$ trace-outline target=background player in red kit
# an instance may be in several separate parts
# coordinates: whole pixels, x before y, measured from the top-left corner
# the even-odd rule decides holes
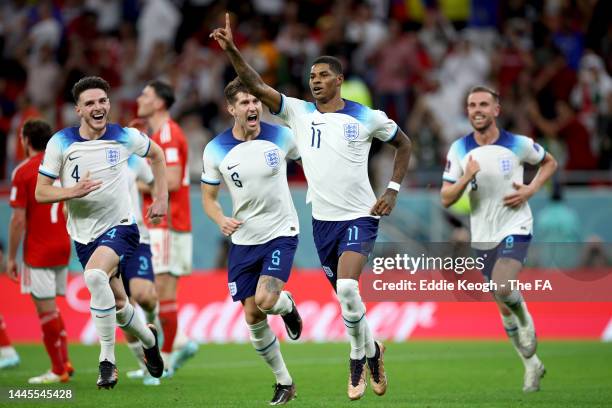
[[[18,275],[17,250],[23,238],[23,266],[21,270],[21,284],[22,292],[31,294],[39,316],[43,334],[43,340],[52,365],[51,370],[41,375],[28,379],[31,384],[66,382],[74,371],[68,357],[66,332],[63,321],[55,300],[56,296],[63,296],[65,292],[70,251],[70,244],[62,203],[40,204],[34,199],[39,167],[44,155],[45,148],[52,135],[52,130],[48,124],[42,120],[34,119],[25,123],[21,137],[28,158],[17,167],[13,173],[10,200],[10,204],[13,210],[9,228],[9,238],[7,272],[10,278],[17,281]]]
[[[163,149],[166,161],[169,199],[169,208],[167,217],[160,224],[154,225],[145,220],[151,236],[151,246],[157,293],[160,301],[159,314],[163,330],[164,338],[162,354],[170,373],[181,365],[197,351],[197,344],[182,335],[177,336],[177,293],[178,277],[190,275],[192,264],[192,248],[191,217],[189,196],[188,145],[186,138],[181,128],[170,116],[169,110],[175,101],[174,93],[171,86],[161,81],[156,80],[148,83],[138,98],[138,116],[146,121],[152,132],[151,138]],[[143,208],[147,209],[151,202],[150,195],[145,195]],[[169,354],[174,350],[173,356]]]

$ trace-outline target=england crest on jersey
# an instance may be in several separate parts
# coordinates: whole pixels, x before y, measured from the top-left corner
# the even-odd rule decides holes
[[[501,173],[505,176],[509,176],[512,172],[512,160],[513,159],[506,157],[499,159],[499,164]]]
[[[111,166],[115,166],[119,163],[120,157],[120,152],[119,148],[106,148],[106,157],[107,161]]]
[[[275,168],[279,165],[280,161],[280,157],[279,150],[277,149],[273,149],[269,150],[264,153],[265,159],[267,165],[273,168]]]
[[[357,139],[359,135],[359,124],[357,123],[347,123],[349,124],[344,124],[344,135],[345,139],[349,141],[353,141]]]

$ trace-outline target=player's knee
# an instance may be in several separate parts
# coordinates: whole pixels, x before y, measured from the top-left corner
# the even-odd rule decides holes
[[[259,310],[267,314],[271,310],[272,310],[274,306],[278,300],[279,296],[276,294],[266,292],[262,293],[257,293],[255,297],[255,302]]]
[[[344,318],[353,321],[361,318],[365,310],[359,292],[358,281],[351,279],[338,279],[337,284],[337,296],[341,304],[342,314]]]
[[[246,309],[246,307],[244,311],[245,313],[245,320],[248,325],[252,325],[262,321],[262,320],[266,319],[266,314],[256,307],[257,308],[250,309]]]
[[[87,287],[91,292],[95,291],[100,288],[102,288],[109,285],[109,279],[107,275],[103,270],[99,269],[89,269],[84,271],[84,280]]]
[[[157,298],[148,291],[138,291],[131,294],[131,298],[141,307],[145,310],[151,311],[155,308],[157,302]]]

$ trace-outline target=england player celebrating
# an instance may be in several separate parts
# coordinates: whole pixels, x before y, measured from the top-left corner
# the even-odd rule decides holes
[[[537,345],[534,324],[519,291],[511,289],[508,280],[517,278],[525,259],[532,232],[532,215],[527,201],[553,174],[557,165],[554,158],[530,138],[513,134],[497,127],[495,119],[501,111],[497,92],[483,86],[477,86],[470,90],[467,100],[467,113],[474,132],[454,142],[451,146],[448,154],[441,192],[441,202],[446,208],[455,203],[468,187],[471,209],[471,241],[479,256],[485,259],[484,276],[498,285],[494,295],[500,311],[504,327],[525,366],[523,391],[527,392],[538,391],[540,382],[545,372],[544,366],[535,353]],[[523,166],[524,162],[541,167],[529,185],[523,185]]]
[[[139,235],[129,197],[128,177],[126,173],[127,159],[133,153],[150,158],[155,179],[155,200],[149,210],[149,216],[154,219],[162,218],[167,212],[167,191],[163,153],[160,148],[145,135],[134,129],[106,123],[111,105],[107,94],[110,88],[106,81],[98,77],[85,77],[75,84],[72,91],[76,104],[76,111],[80,118],[80,126],[64,129],[55,134],[47,144],[44,158],[40,166],[35,195],[37,201],[43,203],[66,201],[68,213],[67,229],[75,244],[79,259],[85,270],[84,280],[91,295],[90,305],[92,318],[101,344],[98,387],[111,388],[117,383],[118,377],[114,352],[116,324],[135,336],[142,342],[148,370],[155,378],[163,374],[163,362],[158,348],[155,327],[145,326],[127,300],[126,294],[119,276],[124,265],[138,245]],[[62,187],[54,186],[53,182],[59,178]]]
[[[301,156],[308,185],[308,200],[312,202],[313,228],[318,255],[328,278],[336,290],[351,346],[348,397],[353,400],[361,398],[365,392],[366,362],[371,374],[370,382],[375,393],[382,396],[386,391],[387,379],[383,364],[384,345],[375,341],[365,318],[365,306],[360,297],[358,281],[376,238],[380,216],[389,215],[394,207],[401,182],[407,170],[411,149],[410,139],[384,113],[341,98],[340,89],[343,81],[342,66],[336,58],[325,56],[317,58],[311,67],[309,84],[315,103],[287,97],[265,84],[255,70],[246,63],[233,41],[228,15],[226,13],[226,27],[215,29],[211,35],[226,53],[239,76],[250,92],[258,98],[292,130]],[[368,154],[373,137],[388,142],[397,149],[391,182],[383,195],[377,201],[369,182],[367,170]]]
[[[203,156],[204,167],[201,179],[202,187],[203,206],[208,216],[219,225],[221,232],[232,240],[228,263],[229,290],[233,300],[242,302],[253,346],[271,368],[276,377],[275,391],[270,405],[283,404],[295,398],[295,386],[281,355],[279,342],[267,323],[267,315],[281,315],[285,322],[289,338],[296,339],[301,335],[302,323],[291,295],[282,290],[288,279],[298,242],[299,223],[289,190],[286,175],[286,158],[297,160],[299,156],[289,129],[260,122],[262,111],[261,101],[249,93],[247,88],[236,78],[224,88],[229,113],[234,117],[234,126],[217,136],[206,146]],[[223,178],[228,187],[234,204],[232,217],[225,216],[217,199],[219,184]]]

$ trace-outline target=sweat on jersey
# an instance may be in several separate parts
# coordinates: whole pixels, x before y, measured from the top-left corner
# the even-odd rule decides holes
[[[147,160],[133,153],[128,160],[128,173],[130,177],[129,184],[130,195],[132,206],[132,211],[135,217],[140,236],[140,243],[146,244],[150,244],[150,234],[144,222],[141,207],[141,194],[138,188],[138,180],[148,185],[154,181],[152,170],[147,161]]]
[[[293,132],[302,161],[305,175],[308,183],[307,202],[312,202],[312,213],[315,220],[328,221],[344,221],[369,216],[376,199],[368,177],[368,156],[373,137],[389,143],[397,135],[398,127],[394,121],[388,118],[384,112],[371,109],[353,101],[344,100],[345,105],[343,109],[335,112],[327,113],[319,112],[313,103],[282,95],[280,112],[275,113]]]
[[[83,197],[71,199],[66,202],[68,212],[67,229],[73,240],[82,244],[89,244],[110,228],[115,226],[132,224],[135,220],[129,193],[128,177],[126,167],[129,156],[134,153],[145,157],[150,147],[150,138],[133,128],[124,128],[115,124],[109,124],[101,138],[94,140],[85,139],[80,136],[78,127],[66,128],[54,134],[47,145],[44,158],[39,168],[39,173],[53,179],[59,179],[63,188],[72,187],[89,172],[92,179],[103,181],[101,187]]]
[[[480,169],[473,182],[468,185],[468,189],[471,208],[471,239],[475,249],[489,249],[494,247],[508,235],[527,235],[532,233],[533,218],[529,205],[525,202],[517,208],[511,208],[504,205],[503,198],[514,192],[513,183],[523,184],[523,163],[537,165],[545,158],[545,149],[528,137],[514,134],[501,129],[499,136],[494,143],[487,145],[479,145],[475,139],[473,133],[456,140],[449,149],[443,180],[454,184],[463,174],[470,156],[479,163]]]
[[[286,159],[300,159],[290,129],[261,122],[261,130],[257,138],[247,141],[240,141],[233,136],[231,128],[218,135],[205,146],[203,157],[203,172],[201,178],[202,184],[219,185],[222,178],[229,190],[233,206],[232,217],[243,222],[242,226],[231,235],[232,243],[240,245],[255,245],[262,244],[281,236],[296,236],[299,232],[299,222],[289,189],[286,174]]]

